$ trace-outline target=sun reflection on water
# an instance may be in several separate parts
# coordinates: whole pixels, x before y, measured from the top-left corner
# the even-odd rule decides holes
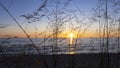
[[[68,38],[69,36],[69,54],[75,54],[74,47],[73,48],[74,43],[74,39],[72,38],[74,38],[74,34],[73,33],[69,33]]]
[[[74,52],[75,48],[74,47],[70,47],[69,50],[69,54],[72,54],[70,55],[75,54],[75,50]]]
[[[74,50],[73,52],[69,52],[69,54],[72,54],[70,55],[75,54]]]

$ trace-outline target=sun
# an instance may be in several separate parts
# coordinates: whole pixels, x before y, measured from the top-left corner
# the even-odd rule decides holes
[[[69,33],[68,36],[69,40],[69,44],[73,44],[74,33],[73,35],[73,33]]]
[[[73,38],[74,36],[74,34],[73,33],[69,33],[68,36],[69,38]]]

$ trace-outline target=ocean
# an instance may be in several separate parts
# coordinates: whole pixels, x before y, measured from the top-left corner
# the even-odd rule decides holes
[[[34,45],[30,42],[28,38],[0,38],[0,44],[1,50],[0,54],[12,55],[16,55],[24,53],[27,54],[39,54],[37,53],[42,54],[73,54],[88,53],[99,53],[106,50],[106,40],[105,38],[103,43],[103,39],[97,38],[81,38],[77,39],[77,43],[76,40],[75,37],[73,40],[72,38],[72,43],[70,43],[70,39],[68,38],[59,38],[58,37],[57,42],[56,44],[56,39],[54,38],[47,38],[49,39],[45,38],[46,39],[42,38],[32,38],[32,40],[34,44]],[[113,53],[118,53],[118,49],[120,49],[118,46],[118,39],[116,38],[110,38],[109,41],[108,52]]]

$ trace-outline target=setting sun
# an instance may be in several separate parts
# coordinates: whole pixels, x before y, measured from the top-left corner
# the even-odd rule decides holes
[[[73,44],[74,33],[73,35],[73,33],[69,33],[68,35],[69,39],[69,44]]]
[[[72,34],[71,32],[68,36],[71,38],[75,37],[74,36],[73,32]]]

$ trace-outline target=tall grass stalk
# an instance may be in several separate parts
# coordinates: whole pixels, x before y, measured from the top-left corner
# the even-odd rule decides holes
[[[31,41],[33,47],[35,47],[35,48],[39,54],[40,55],[39,49],[37,48],[32,40],[25,30],[23,28],[14,17],[7,9],[8,8],[5,8],[0,2],[0,5],[10,16],[20,28],[25,34],[30,41]],[[40,56],[42,59],[42,61],[41,62],[47,67],[45,68],[49,68],[47,64],[44,59]],[[25,48],[27,47],[26,45]]]

